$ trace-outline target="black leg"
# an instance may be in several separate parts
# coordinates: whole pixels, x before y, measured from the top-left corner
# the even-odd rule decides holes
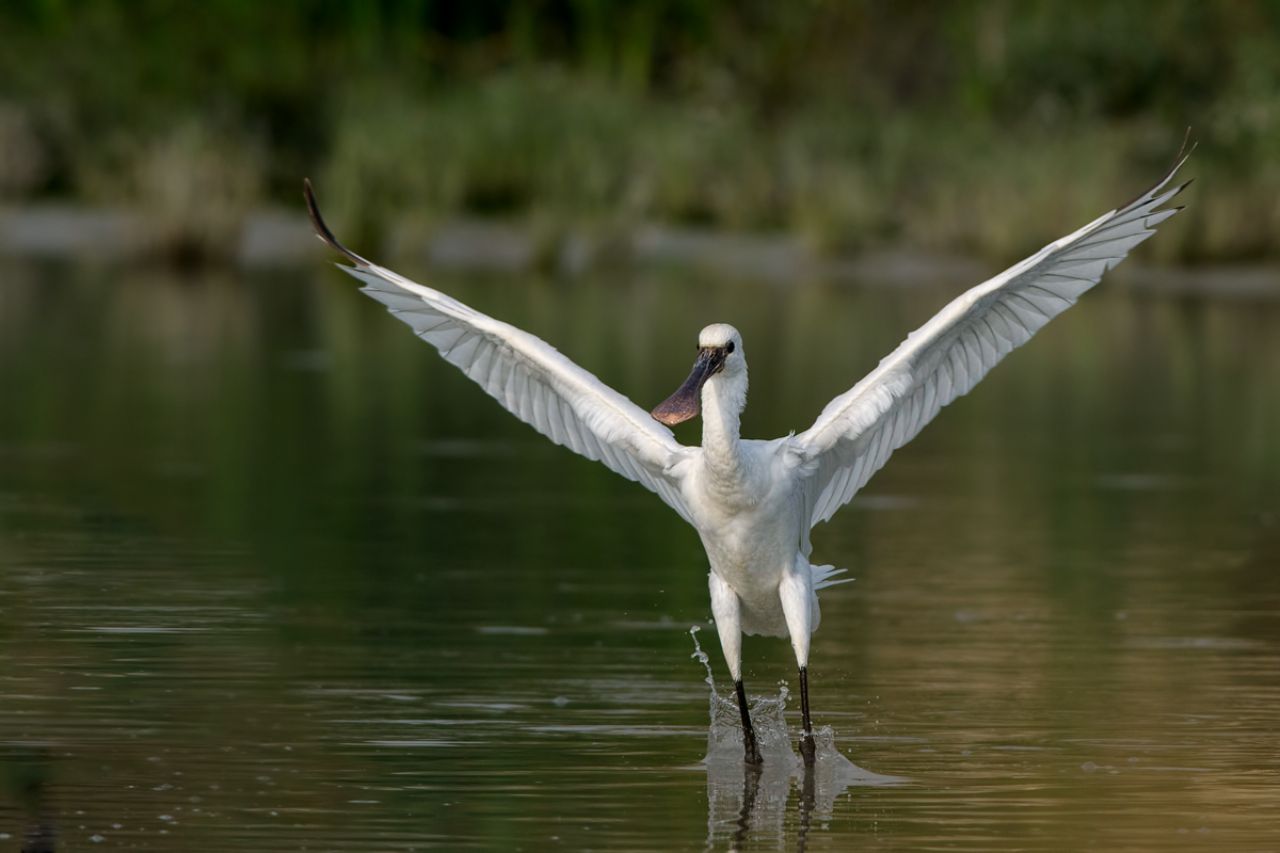
[[[735,687],[742,720],[745,760],[748,765],[758,765],[762,763],[762,757],[759,750],[755,733],[750,718],[745,690],[742,680],[736,680]]]
[[[801,667],[799,671],[801,695],[802,722],[803,730],[800,744],[802,756],[807,764],[811,764],[816,756],[816,748],[813,734],[809,700],[807,672],[807,667]]]

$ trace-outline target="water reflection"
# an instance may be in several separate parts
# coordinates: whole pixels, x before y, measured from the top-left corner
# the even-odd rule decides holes
[[[734,756],[724,754],[708,755],[706,760],[708,809],[706,849],[717,849],[727,844],[731,850],[766,842],[781,848],[804,850],[817,820],[821,828],[836,817],[837,800],[852,787],[884,787],[908,784],[908,779],[870,772],[853,764],[838,750],[833,732],[827,727],[815,733],[818,749],[813,763],[791,754],[790,760],[777,756],[758,766],[747,765],[742,759],[740,746]]]
[[[812,761],[805,760],[791,748],[795,735],[788,727],[785,714],[789,692],[784,684],[776,696],[755,696],[750,708],[764,764],[748,765],[743,760],[741,720],[735,698],[719,695],[709,657],[700,647],[697,626],[690,631],[695,650],[693,656],[705,669],[710,711],[706,757],[708,817],[706,849],[714,849],[726,840],[732,849],[740,849],[748,842],[770,841],[782,846],[788,839],[788,813],[794,791],[795,813],[790,829],[795,850],[806,848],[813,819],[831,821],[837,799],[851,787],[885,787],[908,783],[906,778],[874,773],[852,763],[838,749],[834,730],[829,725],[814,729],[816,751]]]
[[[707,617],[705,560],[694,534],[648,493],[535,437],[328,271],[250,279],[17,266],[0,290],[0,842],[166,849],[424,849],[778,847],[1014,848],[1280,847],[1274,814],[1280,771],[1273,744],[1280,698],[1280,395],[1280,303],[1260,297],[1221,301],[1103,287],[1001,368],[896,457],[854,505],[816,532],[818,550],[858,579],[828,592],[811,659],[815,715],[840,733],[823,753],[855,762],[852,782],[821,758],[807,779],[782,722],[779,684],[794,668],[785,644],[747,641],[755,697],[786,755],[753,780],[743,774],[733,718],[708,726],[707,686],[689,656],[687,625]],[[940,289],[755,285],[661,277],[575,282],[447,279],[444,288],[541,334],[635,398],[658,400],[687,366],[687,338],[709,318],[730,320],[753,342],[753,390],[746,431],[761,436],[799,427],[942,303]],[[18,781],[26,765],[44,766],[33,789]],[[616,333],[595,322],[603,315],[629,318]],[[891,785],[856,767],[911,780]]]

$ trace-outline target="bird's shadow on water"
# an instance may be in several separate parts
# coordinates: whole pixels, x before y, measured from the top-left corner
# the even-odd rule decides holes
[[[815,758],[807,763],[794,750],[784,714],[788,692],[784,685],[776,697],[759,697],[752,703],[751,714],[764,762],[755,768],[745,764],[740,716],[735,699],[718,695],[706,654],[699,648],[695,628],[691,632],[695,646],[694,657],[706,667],[710,698],[710,723],[707,754],[703,762],[707,775],[708,818],[706,847],[710,851],[726,840],[734,850],[750,840],[786,841],[788,830],[787,818],[794,789],[796,814],[792,832],[795,849],[804,850],[811,828],[833,818],[837,799],[850,788],[894,786],[908,783],[907,778],[876,773],[854,765],[838,750],[833,729],[824,726],[815,731]]]

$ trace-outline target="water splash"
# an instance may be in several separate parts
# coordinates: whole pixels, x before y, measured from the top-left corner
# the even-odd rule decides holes
[[[702,649],[697,636],[700,626],[692,626],[689,632],[695,648],[691,657],[701,663],[706,673],[704,681],[709,687],[709,726],[707,754],[703,762],[709,764],[728,760],[733,763],[741,763],[743,752],[741,718],[734,693],[722,697],[718,692],[708,656]],[[780,685],[777,697],[758,696],[750,700],[750,710],[760,748],[765,758],[781,759],[787,765],[799,760],[790,747],[784,712],[789,692],[785,683]]]
[[[707,771],[708,815],[708,847],[724,836],[732,836],[740,844],[745,838],[786,840],[788,806],[793,788],[798,792],[799,805],[797,833],[806,834],[812,818],[825,822],[833,816],[836,800],[851,787],[899,785],[910,781],[903,777],[879,774],[857,766],[838,750],[835,731],[828,725],[814,730],[816,758],[812,768],[806,768],[803,759],[792,749],[800,734],[789,731],[785,716],[789,691],[785,683],[779,685],[778,695],[750,698],[750,711],[764,762],[762,769],[748,769],[744,763],[741,720],[734,695],[722,696],[718,693],[708,656],[698,642],[698,626],[689,629],[695,650],[690,657],[703,665],[709,690],[709,725],[707,751],[703,763]]]

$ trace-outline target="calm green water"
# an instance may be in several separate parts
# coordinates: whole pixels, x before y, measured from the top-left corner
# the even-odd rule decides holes
[[[704,559],[694,533],[648,492],[546,442],[510,417],[331,269],[246,276],[9,266],[0,292],[0,849],[306,850],[777,849],[1278,849],[1280,832],[1280,299],[1263,295],[1220,300],[1111,286],[1092,294],[938,419],[815,538],[815,559],[849,567],[857,582],[828,590],[812,657],[814,713],[860,772],[806,782],[778,760],[754,788],[733,762],[708,761],[709,693],[688,629],[709,622]],[[458,296],[540,334],[647,407],[683,380],[701,324],[729,320],[744,332],[753,378],[745,430],[759,437],[801,428],[960,287],[736,284],[653,274],[578,282],[435,279]],[[748,686],[769,705],[793,673],[785,642],[748,639]],[[724,672],[713,630],[698,635],[718,676]]]

